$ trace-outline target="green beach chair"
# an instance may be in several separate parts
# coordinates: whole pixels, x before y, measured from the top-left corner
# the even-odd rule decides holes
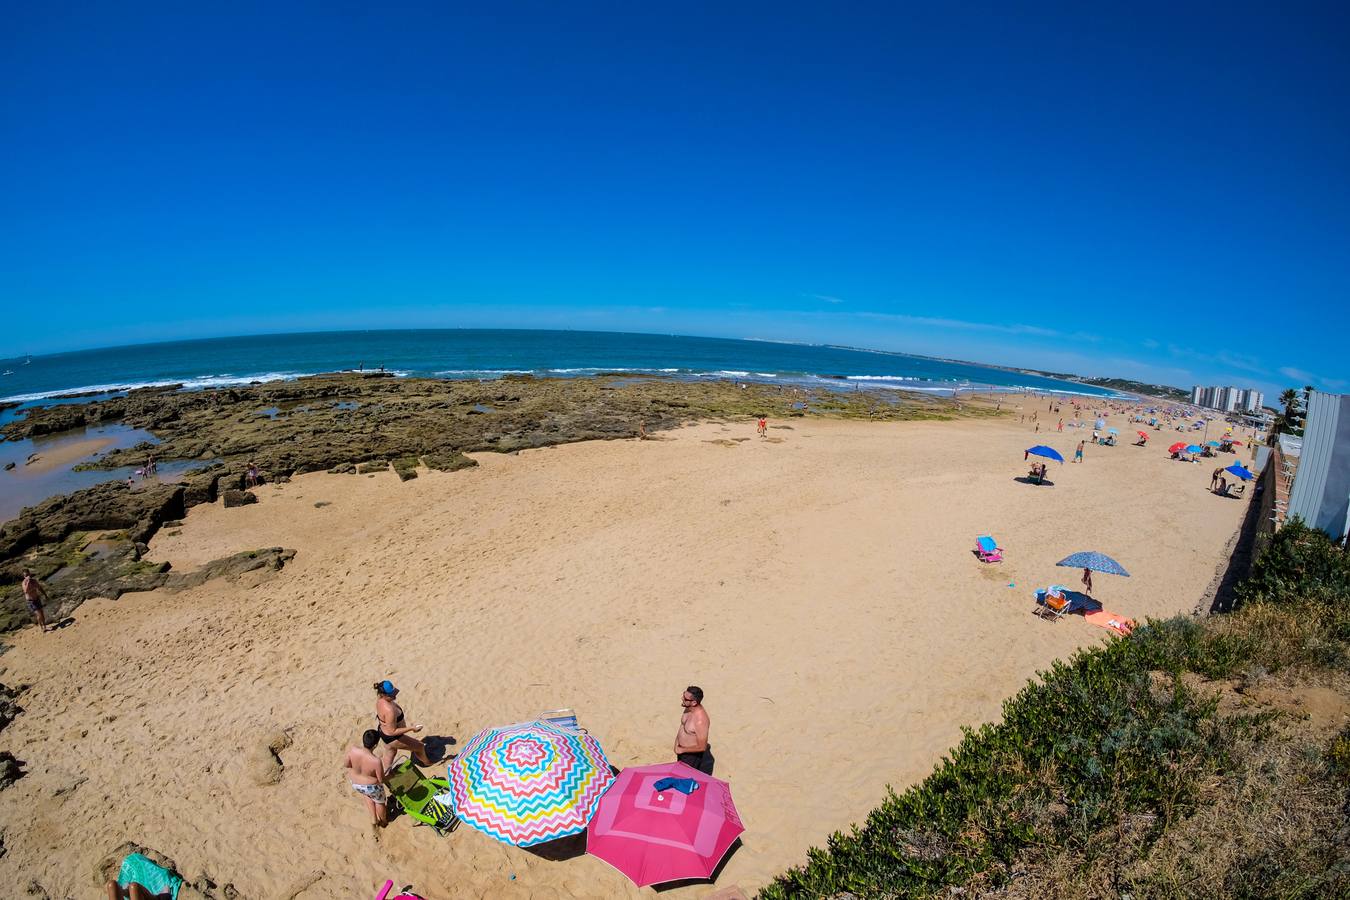
[[[417,821],[431,826],[440,835],[448,834],[458,826],[459,822],[449,804],[436,799],[438,795],[444,795],[449,789],[449,783],[446,779],[429,777],[420,771],[411,759],[406,759],[392,770],[386,782],[390,795],[397,801],[404,812]]]

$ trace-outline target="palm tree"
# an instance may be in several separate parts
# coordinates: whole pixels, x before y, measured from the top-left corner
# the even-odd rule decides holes
[[[1276,422],[1275,431],[1294,434],[1301,433],[1300,395],[1296,389],[1288,388],[1283,391],[1279,398],[1279,402],[1284,409]]]

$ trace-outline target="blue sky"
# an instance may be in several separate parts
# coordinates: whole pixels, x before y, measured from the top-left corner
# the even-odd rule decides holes
[[[0,39],[0,291],[8,316],[0,356],[193,336],[350,327],[482,326],[569,327],[821,341],[1142,380],[1350,390],[1345,353],[1350,292],[1350,12],[1331,4],[1135,4],[1112,11],[1095,4],[774,4],[238,4],[218,14],[184,4],[15,5]]]

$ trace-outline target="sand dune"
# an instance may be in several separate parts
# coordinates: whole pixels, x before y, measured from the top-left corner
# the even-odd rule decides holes
[[[1098,577],[1097,593],[1109,609],[1137,618],[1191,611],[1204,594],[1247,505],[1207,493],[1211,466],[1166,461],[1161,431],[1150,447],[1088,448],[1085,465],[1052,465],[1053,488],[1023,485],[1022,448],[1044,440],[1071,458],[1077,435],[1040,434],[1010,421],[872,424],[798,419],[755,440],[754,423],[697,425],[653,441],[588,443],[479,459],[480,468],[400,483],[395,476],[310,475],[260,490],[257,506],[194,508],[180,534],[157,537],[151,554],[184,569],[241,549],[281,544],[299,550],[295,561],[270,581],[210,584],[176,595],[159,592],[85,604],[75,626],[44,637],[27,628],[0,662],[5,683],[32,683],[1,744],[29,762],[31,774],[0,795],[5,847],[0,882],[20,886],[35,878],[53,897],[94,897],[93,865],[125,839],[165,852],[192,878],[204,872],[248,898],[371,896],[385,877],[414,884],[429,897],[612,897],[642,894],[598,859],[551,861],[463,829],[445,839],[400,819],[376,840],[340,769],[342,750],[373,722],[373,680],[394,678],[411,719],[462,741],[484,726],[522,720],[543,709],[571,705],[619,767],[667,759],[686,683],[705,687],[718,775],[729,780],[748,831],[717,883],[753,890],[878,803],[888,783],[900,788],[922,778],[968,726],[997,717],[1001,702],[1054,659],[1111,636],[1076,617],[1050,624],[1030,616],[1032,587],[1078,577],[1053,563],[1075,549],[1101,549],[1127,565],[1133,578]],[[983,567],[970,553],[975,534],[993,531],[1008,551],[1005,564]],[[671,892],[693,898],[711,890],[702,885]],[[284,743],[279,770],[267,745]]]

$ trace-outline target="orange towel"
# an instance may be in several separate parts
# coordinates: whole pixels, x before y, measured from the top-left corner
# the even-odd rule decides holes
[[[1122,635],[1128,635],[1134,627],[1134,622],[1130,619],[1115,613],[1103,610],[1099,610],[1084,613],[1085,620],[1094,625],[1112,630]]]

